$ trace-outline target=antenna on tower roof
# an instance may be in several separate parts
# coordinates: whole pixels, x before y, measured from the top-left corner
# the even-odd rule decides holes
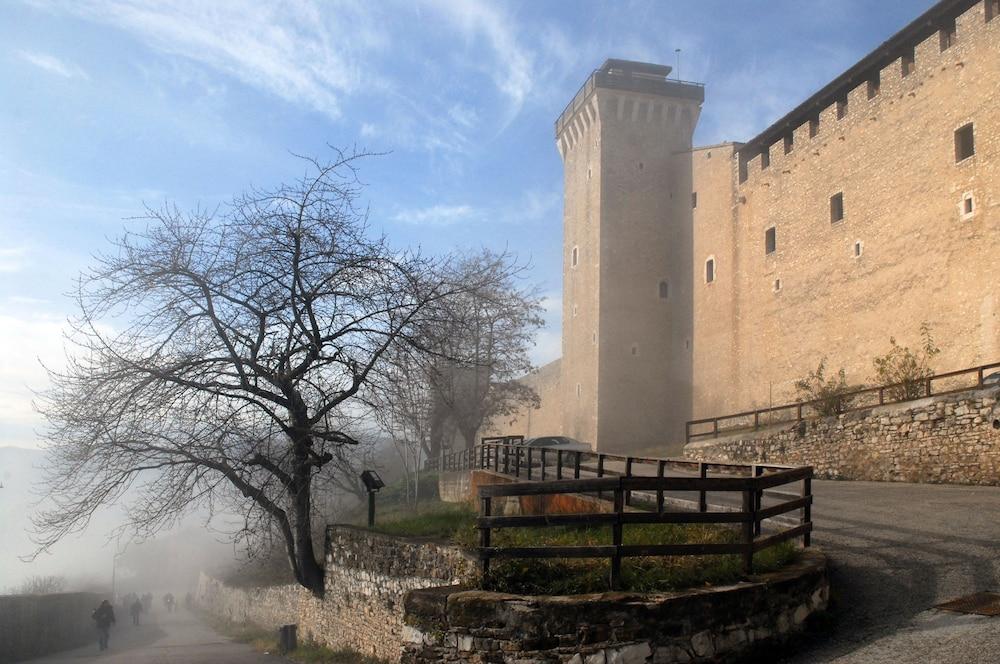
[[[677,80],[681,80],[680,73],[680,66],[681,48],[675,48],[676,60],[677,65],[676,70]]]

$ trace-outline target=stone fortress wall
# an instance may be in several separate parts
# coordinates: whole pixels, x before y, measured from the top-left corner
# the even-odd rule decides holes
[[[104,598],[100,594],[79,592],[42,595],[0,595],[0,663],[15,662],[92,643],[96,651],[96,632],[91,615]]]
[[[1000,360],[1000,141],[1000,20],[992,0],[944,0],[752,141],[683,149],[697,120],[698,100],[676,100],[677,86],[655,96],[631,92],[591,78],[557,124],[557,142],[565,168],[563,354],[558,399],[545,399],[533,419],[563,426],[543,433],[571,435],[606,451],[651,449],[678,454],[683,441],[683,421],[783,403],[794,399],[794,383],[826,358],[829,369],[845,368],[849,382],[869,382],[873,358],[888,352],[890,336],[913,348],[922,322],[928,323],[941,350],[933,368],[942,372]],[[962,159],[956,157],[956,130],[972,123],[975,155]],[[681,151],[659,165],[650,154],[665,146]],[[691,126],[665,121],[672,106],[675,119],[687,108]],[[493,433],[523,433],[523,418],[513,426],[497,426]],[[630,63],[635,81],[655,64]],[[831,218],[832,197],[842,199],[842,219]],[[706,263],[712,259],[713,276],[709,283]],[[774,248],[766,245],[772,228]]]
[[[813,466],[817,478],[877,481],[1000,485],[1000,388],[977,390],[861,410],[842,415],[815,419],[690,443],[685,448],[685,455],[693,458],[744,463],[771,463]]]

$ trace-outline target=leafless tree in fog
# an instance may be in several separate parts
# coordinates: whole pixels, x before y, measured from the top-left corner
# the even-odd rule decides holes
[[[271,191],[250,190],[221,211],[183,213],[172,207],[147,210],[145,230],[127,233],[82,276],[76,293],[79,311],[70,336],[76,347],[64,371],[50,373],[53,387],[41,397],[40,408],[49,421],[47,491],[52,505],[35,518],[35,538],[41,552],[69,533],[84,529],[94,511],[136,488],[139,498],[130,502],[127,527],[140,539],[171,525],[194,508],[241,510],[246,533],[278,532],[297,582],[319,595],[323,591],[323,570],[313,544],[314,486],[344,456],[341,449],[358,441],[347,423],[381,400],[375,393],[386,355],[401,346],[425,353],[422,331],[434,327],[445,302],[468,291],[488,290],[490,282],[507,276],[489,271],[464,274],[466,281],[458,285],[448,262],[393,249],[385,238],[373,234],[357,204],[361,190],[355,167],[363,154],[338,152],[332,162],[309,161],[305,177]]]
[[[418,333],[422,339],[418,347],[433,349],[433,353],[414,353],[411,348],[400,347],[388,356],[391,379],[383,394],[389,398],[380,411],[380,422],[396,445],[405,469],[412,475],[418,470],[421,458],[437,458],[443,444],[450,444],[451,431],[457,431],[465,447],[471,447],[482,428],[526,405],[538,405],[538,396],[530,386],[519,380],[532,368],[529,355],[537,328],[542,324],[540,299],[534,289],[522,287],[518,280],[522,269],[507,254],[485,251],[467,256],[448,267],[449,281],[471,285],[454,296],[434,302],[431,306],[435,313],[421,321]]]

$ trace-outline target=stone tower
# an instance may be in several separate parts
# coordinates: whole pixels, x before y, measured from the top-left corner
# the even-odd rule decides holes
[[[692,136],[704,97],[703,86],[668,79],[669,66],[610,59],[589,78],[555,124],[557,146],[564,163],[564,285],[561,378],[564,432],[604,451],[631,451],[655,447],[669,453],[664,444],[683,442],[683,427],[691,412],[692,244]]]

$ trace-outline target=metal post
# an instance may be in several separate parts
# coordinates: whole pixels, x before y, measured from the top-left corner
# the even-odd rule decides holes
[[[664,492],[662,486],[662,480],[658,489],[657,490],[657,512],[662,514],[664,510]],[[666,461],[661,460],[658,462],[657,473],[657,477],[661,480],[665,477],[665,471]]]
[[[575,451],[574,474],[574,479],[580,479],[581,461],[581,457],[582,455],[580,451]]]
[[[509,475],[509,466],[510,446],[505,444],[503,448],[504,450],[504,467],[503,472],[505,475]]]
[[[529,447],[527,449],[527,479],[530,481],[532,478],[532,469],[533,463],[532,456],[533,448]]]
[[[604,454],[598,454],[597,478],[603,478],[604,462]],[[602,492],[598,490],[598,499],[601,500],[602,498]]]
[[[761,509],[763,492],[762,490],[755,490],[754,495],[754,501],[755,513]],[[755,478],[761,476],[764,470],[761,466],[753,465],[752,468],[752,476]],[[761,533],[761,522],[758,520],[754,520],[754,535],[758,537]]]
[[[546,456],[547,450],[543,446],[540,451],[541,463],[541,481],[545,481],[546,477]]]
[[[368,529],[373,529],[375,524],[375,492],[369,490],[368,495]]]
[[[632,477],[632,472],[633,458],[630,456],[626,458],[626,468],[625,477],[630,478]],[[624,495],[625,505],[631,506],[631,491],[627,490]]]
[[[518,479],[520,477],[522,450],[522,446],[516,446],[515,449],[515,475]]]
[[[557,479],[561,480],[563,478],[562,467],[563,450],[557,450],[557,470],[556,468]]]

